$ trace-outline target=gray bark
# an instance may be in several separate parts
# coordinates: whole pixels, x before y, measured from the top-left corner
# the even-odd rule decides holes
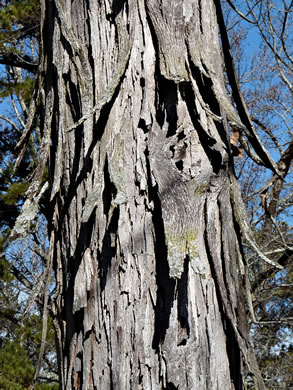
[[[45,87],[44,134],[51,128],[50,162],[51,188],[50,213],[50,248],[56,279],[56,303],[61,389],[238,389],[242,389],[244,368],[253,375],[257,386],[263,387],[249,342],[244,293],[244,271],[242,263],[239,227],[234,217],[231,186],[233,179],[232,162],[227,134],[227,120],[240,121],[225,94],[215,6],[212,0],[111,0],[54,0],[43,4],[43,68],[45,72]]]

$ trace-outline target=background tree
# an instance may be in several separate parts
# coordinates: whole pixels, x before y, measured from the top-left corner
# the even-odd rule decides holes
[[[9,245],[8,238],[23,204],[26,190],[28,189],[32,174],[37,166],[40,136],[39,125],[38,101],[30,102],[37,97],[34,93],[38,66],[39,30],[40,20],[40,9],[38,1],[3,1],[0,7],[0,94],[1,102],[0,153],[1,157],[0,176],[0,299],[1,340],[0,359],[0,381],[2,389],[30,389],[36,372],[39,376],[39,389],[52,389],[57,378],[53,328],[50,322],[47,330],[42,328],[44,289],[48,273],[46,265],[46,232],[44,217],[34,222],[34,233],[24,240]],[[44,349],[42,364],[39,364],[40,349]],[[47,334],[47,340],[42,342],[43,336]]]
[[[292,59],[288,53],[292,52],[292,1],[273,2],[267,1],[249,2],[227,1],[226,20],[231,40],[234,57],[237,61],[237,73],[252,119],[264,145],[277,162],[282,177],[272,176],[259,164],[258,159],[245,158],[237,164],[237,174],[242,185],[242,192],[248,211],[251,225],[263,252],[270,256],[284,266],[284,271],[276,273],[275,269],[262,262],[249,250],[245,251],[252,288],[254,312],[251,317],[254,340],[258,353],[258,359],[268,388],[290,388],[292,384],[292,376],[288,367],[292,362],[292,260],[292,169],[293,149],[292,126]],[[253,55],[248,55],[247,47],[253,36],[256,41]],[[244,141],[243,148],[250,154]],[[246,39],[249,31],[250,37]]]

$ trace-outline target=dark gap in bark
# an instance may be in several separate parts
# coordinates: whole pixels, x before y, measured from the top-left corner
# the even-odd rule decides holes
[[[108,319],[109,313],[107,309],[107,307],[105,307],[103,294],[100,294],[100,304],[103,311],[102,315],[103,321],[103,325],[100,327],[103,328],[103,335],[102,337],[100,333],[99,336],[100,341],[104,336],[106,340],[107,349],[107,353],[110,358],[109,357],[107,361],[107,365],[109,368],[110,388],[110,390],[114,390],[114,380],[113,375],[114,377],[113,370],[113,366],[112,368],[113,363],[112,354],[112,348],[111,350],[112,340],[109,338],[111,337],[108,333],[106,322]],[[106,369],[102,369],[102,374],[104,377]],[[103,389],[98,389],[101,390]]]
[[[115,28],[115,42],[117,47],[119,47],[119,22],[117,25],[116,20],[116,18],[122,10],[124,6],[125,2],[125,0],[112,0],[112,3],[111,8],[112,12],[107,14],[106,15],[106,20],[108,20]],[[126,27],[128,32],[129,32],[129,24],[128,22]],[[126,4],[126,11],[128,14],[128,8]]]
[[[66,90],[66,101],[70,108],[72,118],[74,122],[78,121],[81,117],[82,114],[81,109],[81,102],[80,91],[77,84],[76,86],[73,82],[72,83],[70,74],[63,74],[62,76],[67,87]],[[75,150],[74,154],[74,158],[72,166],[71,178],[70,182],[75,184],[78,170],[79,170],[80,158],[83,142],[82,125],[77,127],[75,131],[75,142],[74,146]],[[68,195],[70,192],[70,188],[69,186]]]
[[[112,364],[110,364],[110,390],[115,390],[114,387],[114,382],[113,375]]]
[[[246,340],[249,336],[249,330],[246,313],[247,311],[249,314],[248,298],[246,293],[241,296],[243,297],[238,297],[238,306],[236,310],[238,327],[241,333]],[[245,259],[242,243],[242,238],[240,227],[238,223],[235,218],[235,212],[232,213],[233,219],[233,224],[235,233],[237,238],[238,244],[242,259],[244,266],[247,266]],[[243,286],[244,291],[251,290],[253,293],[253,286],[246,284],[249,283],[244,276],[244,281],[241,277],[241,282]],[[244,314],[244,323],[240,323],[242,320]],[[231,200],[231,207],[233,211],[233,204]],[[240,300],[242,301],[242,306],[240,301]]]
[[[140,85],[143,89],[145,86],[145,79],[146,78],[142,77],[140,79]]]
[[[152,37],[152,41],[154,46],[156,58],[156,71],[159,70],[159,57],[158,59],[159,47],[158,40],[157,36],[150,14],[152,14],[152,10],[149,10],[148,5],[148,1],[146,0],[144,0],[145,6],[146,16],[146,20],[149,26],[151,35]]]
[[[81,170],[80,174],[76,179],[72,177],[70,181],[70,185],[64,206],[63,205],[64,214],[66,214],[73,198],[75,196],[77,187],[79,186],[86,176],[88,172],[91,172],[92,168],[92,161],[91,154],[97,143],[101,138],[103,134],[107,124],[111,111],[113,105],[119,93],[119,91],[125,75],[125,72],[122,76],[110,101],[104,105],[100,112],[99,117],[94,127],[94,128],[99,131],[95,131],[93,135],[93,139],[88,149],[87,155],[85,156],[83,169]],[[82,144],[81,139],[82,141],[83,135],[81,130],[79,126],[78,128],[74,130],[76,135],[75,146],[76,147],[75,160],[74,164],[78,164],[80,153],[78,146]],[[127,67],[126,65],[125,71],[126,71]]]
[[[233,205],[233,202],[230,194],[230,201],[231,209],[233,210],[232,215],[233,219],[233,223],[234,231],[235,231],[238,242],[241,255],[244,263],[246,264],[245,259],[245,257],[242,244],[242,236],[241,229],[236,219],[235,218],[235,214],[237,213],[237,209],[235,212]],[[234,171],[230,171],[230,175],[234,175]],[[231,179],[230,180],[231,182]]]
[[[226,344],[227,352],[229,363],[230,374],[235,388],[235,390],[243,390],[243,385],[242,387],[243,382],[241,372],[241,360],[240,351],[235,333],[232,325],[229,319],[226,323],[226,328],[224,328],[226,335],[226,340],[230,340]]]
[[[106,16],[106,20],[110,22],[112,24],[116,23],[115,22],[115,19],[113,13],[107,13]]]
[[[146,12],[147,20],[150,30],[155,51],[156,57],[155,73],[156,85],[155,103],[156,111],[156,119],[160,127],[164,127],[163,126],[165,119],[165,113],[166,115],[166,119],[169,125],[168,128],[167,137],[170,137],[176,133],[178,116],[177,113],[177,106],[178,102],[177,91],[177,84],[172,80],[168,80],[161,74],[158,54],[160,51],[157,35],[150,16],[148,8],[146,3]]]
[[[135,179],[135,182],[134,183],[137,188],[138,188],[139,192],[140,196],[142,191],[142,195],[144,192],[143,190],[140,190],[140,184],[139,180]],[[138,204],[136,198],[135,201],[135,205],[137,206]]]
[[[108,228],[104,235],[101,254],[98,258],[99,258],[99,271],[101,291],[103,291],[105,288],[107,280],[107,275],[112,263],[112,259],[116,256],[117,249],[116,240],[115,241],[115,246],[112,246],[111,238],[111,234],[117,235],[118,224],[120,213],[119,207],[116,207],[113,212]]]
[[[90,144],[88,155],[90,155],[97,142],[100,140],[103,134],[108,121],[109,115],[110,117],[111,110],[118,95],[120,90],[121,85],[123,81],[125,75],[125,71],[124,74],[122,75],[120,80],[110,101],[103,106],[101,110],[97,121],[94,128],[95,129],[92,143]],[[125,70],[126,71],[127,66],[126,64]]]
[[[84,140],[83,131],[83,126],[81,126],[76,129],[75,135],[74,150],[74,156],[72,166],[72,170],[70,179],[70,183],[71,183],[75,184],[80,165],[80,158],[84,145],[83,138]],[[71,195],[75,196],[76,190],[75,188],[74,190],[74,194]],[[71,186],[68,188],[70,189],[73,187]],[[77,187],[78,186],[74,187],[77,188]]]
[[[72,82],[71,71],[67,74],[63,74],[63,78],[67,87],[68,87],[66,91],[66,102],[68,105],[70,109],[73,122],[77,122],[81,117],[81,105],[80,92],[75,84]],[[80,130],[80,126],[77,130],[78,131]]]
[[[169,149],[170,150],[172,154],[172,159],[174,157],[175,151],[175,146],[173,145],[171,145]]]
[[[142,384],[143,382],[143,375],[141,371],[141,365],[139,362],[139,373],[138,380],[138,384]]]
[[[208,357],[209,356],[211,356],[211,346],[209,333],[209,329],[207,317],[205,319],[205,331],[207,339]]]
[[[45,217],[47,221],[50,217],[51,213],[50,214],[50,210],[48,206],[50,203],[50,192],[47,190],[42,197],[42,199],[39,205],[40,207],[40,211]],[[9,211],[9,217],[10,215],[13,217],[13,213],[12,216]],[[10,228],[13,228],[14,224],[13,226],[10,226]],[[18,217],[18,213],[17,211],[17,215]]]
[[[226,147],[225,150],[227,153],[229,157],[228,162],[228,166],[233,166],[233,156],[231,152],[231,147],[229,137],[229,132],[226,128],[226,126],[224,123],[216,121],[214,121],[214,123],[217,129],[221,139]],[[239,149],[237,149],[238,151],[239,153]]]
[[[167,246],[165,240],[165,236],[161,202],[158,193],[158,184],[154,187],[152,186],[150,165],[148,157],[149,153],[147,148],[145,152],[148,183],[148,193],[150,202],[153,201],[154,207],[152,218],[155,232],[155,243],[154,241],[156,264],[156,274],[157,296],[155,307],[155,327],[152,344],[152,348],[159,352],[159,344],[164,342],[166,332],[169,327],[169,323],[171,311],[173,304],[176,284],[175,279],[169,278],[169,266],[167,258]]]
[[[59,121],[58,114],[59,101],[58,92],[56,89],[56,84],[52,85],[46,86],[46,96],[52,87],[54,91],[53,112],[51,124],[51,138],[49,143],[50,147],[49,158],[49,177],[51,186],[54,179],[55,163],[56,165],[55,157],[55,153],[57,149],[58,141],[58,126],[55,124]],[[58,78],[56,66],[53,63],[51,67],[52,69],[51,74],[46,76],[44,80],[54,80]],[[45,113],[42,109],[43,113],[42,118],[40,118],[40,123],[45,123]],[[41,128],[41,134],[43,137],[42,125]],[[43,102],[41,106],[45,106],[45,102]]]
[[[183,170],[184,165],[182,160],[175,162],[175,164],[178,170],[181,171]]]
[[[231,248],[228,252],[232,255],[227,260],[227,265],[231,264],[228,270],[226,268],[226,262],[223,260],[223,269],[224,281],[227,291],[230,293],[229,283],[226,275],[228,271],[232,276],[232,278],[239,279],[239,287],[236,292],[237,296],[237,307],[235,308],[236,314],[237,324],[237,328],[239,332],[246,341],[249,337],[249,332],[247,320],[247,311],[249,314],[249,311],[246,297],[244,292],[246,291],[246,278],[241,277],[241,274],[234,276],[236,271],[235,266],[237,262],[237,254],[233,257],[232,258],[233,251]],[[225,210],[222,211],[222,201],[218,202],[222,225],[223,218]],[[222,246],[222,259],[224,259],[224,255],[223,248]],[[237,235],[235,224],[233,224],[234,229]],[[222,234],[222,240],[226,239]],[[242,253],[242,247],[239,243],[241,250]],[[237,225],[237,226],[239,230],[239,226]],[[233,268],[231,271],[231,266]]]
[[[200,122],[200,118],[196,108],[195,101],[195,97],[193,89],[191,84],[186,82],[182,82],[179,86],[180,93],[182,98],[185,102],[191,119],[195,129],[197,132],[202,146],[209,159],[215,173],[219,173],[220,169],[225,167],[222,163],[222,158],[221,153],[212,147],[216,144],[216,140],[209,136],[209,134],[205,131]]]
[[[53,266],[53,270],[57,270],[59,266],[57,262],[59,255],[57,251],[58,245],[60,245],[61,237],[61,230],[63,226],[64,222],[64,213],[60,197],[55,196],[50,205],[50,209],[51,213],[50,218],[48,221],[48,226],[49,238],[51,234],[55,229],[55,241],[53,261],[54,261]],[[70,254],[69,253],[70,249],[66,247],[65,257],[61,256],[62,268],[66,271],[62,274],[63,278],[63,285],[66,285],[66,272],[67,272],[66,261],[65,259],[70,258]],[[59,217],[57,226],[55,226],[53,216],[56,209],[58,210]]]
[[[107,14],[106,15],[106,20],[110,22],[112,24],[116,25],[116,23],[115,19],[123,9],[125,2],[127,7],[126,11],[128,14],[128,7],[126,1],[127,0],[112,0],[111,9],[112,12]],[[117,40],[118,36],[118,32],[116,27],[115,32],[115,38],[117,44],[118,42]]]
[[[188,280],[189,262],[189,258],[187,255],[184,260],[184,269],[180,279],[178,280],[177,287],[177,316],[180,327],[178,338],[179,342],[178,345],[186,345],[188,339],[190,335],[190,327],[188,317],[189,317],[188,310]],[[181,330],[185,329],[185,331]]]
[[[229,285],[227,281],[227,275],[226,277],[227,272],[231,272],[230,271],[226,269],[225,255],[224,252],[224,244],[222,244],[221,247],[221,262],[223,277],[224,282],[226,290],[229,291]],[[217,204],[219,212],[219,220],[221,227],[221,241],[223,242],[224,239],[223,234],[223,228],[224,230],[223,224],[223,220],[224,214],[222,213],[221,204],[221,203],[218,197],[217,202]],[[231,260],[230,258],[226,260],[228,261]],[[231,253],[230,250],[229,253]]]
[[[181,132],[177,134],[177,137],[178,141],[183,140],[186,136],[184,132],[185,131],[181,131]]]
[[[221,116],[221,112],[219,103],[215,94],[213,90],[213,83],[211,78],[207,76],[202,72],[200,70],[194,63],[189,53],[188,51],[188,54],[189,64],[191,71],[192,75],[198,86],[200,94],[204,101],[209,107],[214,114],[218,116]]]
[[[126,1],[125,4],[126,17],[127,23],[126,27],[127,29],[128,34],[130,33],[130,29],[129,14],[129,8],[128,1]]]
[[[177,112],[177,106],[178,102],[177,93],[177,86],[175,82],[167,79],[158,72],[156,74],[156,84],[157,88],[158,104],[157,109],[156,118],[160,126],[162,127],[166,118],[168,125],[167,137],[170,137],[176,134],[178,117]]]
[[[228,36],[222,11],[221,3],[219,0],[215,0],[214,2],[216,9],[217,18],[222,45],[222,52],[224,56],[224,61],[226,69],[226,73],[228,77],[228,81],[231,87],[232,91],[232,96],[236,105],[240,118],[243,124],[250,130],[251,125],[248,120],[247,115],[244,108],[240,98],[239,93],[234,93],[239,90],[239,86],[236,78],[235,77],[235,71],[233,62],[232,57],[230,45]]]
[[[177,386],[174,385],[173,382],[167,382],[166,387],[163,387],[164,390],[175,390],[179,389],[179,385]]]
[[[45,57],[47,62],[47,68],[45,71],[45,67],[41,61],[39,68],[41,72],[41,76],[44,81],[45,85],[45,96],[48,96],[49,92],[53,85],[54,91],[54,107],[58,107],[58,92],[55,83],[52,83],[52,81],[57,79],[58,73],[54,62],[52,46],[54,30],[57,24],[54,23],[44,23],[42,27],[41,32],[43,30],[42,38],[43,48],[43,53],[45,53]],[[56,8],[53,3],[50,3],[50,7],[48,4],[45,8],[45,20],[54,20],[54,13],[56,13]],[[40,111],[42,116],[40,123],[43,124],[45,123],[45,107],[46,105],[42,98],[42,93],[40,94],[41,104],[40,103],[41,108]],[[43,125],[40,126],[41,136],[43,137]],[[54,115],[53,113],[52,124],[54,120]]]
[[[201,95],[204,101],[214,114],[221,117],[221,108],[217,98],[213,90],[213,83],[211,78],[202,73],[198,67],[194,63],[190,54],[188,44],[187,46],[188,62],[193,78],[195,79]],[[228,133],[224,127],[223,124],[216,121],[214,121],[217,128],[220,136],[224,143],[227,147],[227,150],[230,150],[228,137]],[[207,68],[203,62],[202,65],[207,75],[209,72]],[[200,7],[201,10],[201,4]],[[201,17],[201,11],[200,14]]]
[[[108,166],[108,159],[107,155],[106,155],[104,167],[104,188],[102,196],[104,208],[104,213],[108,218],[108,216],[112,201],[114,200],[117,193],[117,190],[113,182],[111,181]]]
[[[128,5],[126,0],[112,0],[112,9],[114,17],[115,17],[121,12],[124,7],[125,4],[126,6],[126,13],[128,10]]]
[[[156,119],[160,127],[162,127],[164,123],[165,119],[165,113],[163,109],[162,108],[162,93],[161,95],[157,92],[155,95],[155,99],[156,115]],[[160,74],[160,72],[159,65],[156,65],[156,74]],[[157,79],[156,81],[156,89],[158,92],[158,87],[159,83]],[[160,60],[157,60],[157,64],[159,61]]]
[[[54,30],[57,24],[53,23],[43,23],[42,27],[40,31],[41,32],[43,32],[42,37],[43,49],[43,53],[45,53],[47,58],[47,69],[51,67],[51,66],[55,67],[54,63],[52,46]],[[45,7],[44,8],[45,13],[44,18],[44,20],[48,21],[49,20],[54,20],[57,11],[56,8],[55,4],[52,2]],[[46,77],[44,77],[44,80],[55,80],[49,77],[51,76],[47,72],[46,71]],[[45,71],[44,66],[41,62],[40,65],[40,69],[42,70],[43,76]],[[49,48],[48,43],[50,43],[50,47]],[[60,24],[60,19],[59,22]]]
[[[138,14],[141,27],[142,35],[142,47],[145,47],[145,41],[146,43],[145,37],[144,24],[142,20],[140,9],[140,7],[138,7]],[[141,59],[142,57],[141,62],[142,70],[144,70],[143,59],[143,53],[141,53]]]
[[[204,89],[205,90],[201,91],[201,95],[206,103],[207,104],[208,104],[212,112],[218,116],[221,116],[221,112],[219,103],[213,89],[213,84],[212,79],[204,74],[202,74],[203,79]],[[193,67],[196,68],[192,62],[191,61],[191,66],[192,72],[193,74]]]
[[[68,53],[69,58],[75,58],[75,56],[72,49],[70,42],[68,42],[66,38],[61,33],[60,41],[64,49],[64,51]],[[59,16],[57,16],[59,21],[59,25],[62,25],[62,21],[60,20]],[[61,28],[60,29],[61,31]]]
[[[185,159],[186,155],[187,146],[188,146],[185,141],[184,143],[179,150],[179,147],[176,152],[177,152],[175,156],[175,148],[173,145],[169,148],[172,153],[172,158],[176,157],[175,158],[174,160],[177,168],[181,173],[184,167],[184,163],[183,160]],[[179,141],[179,137],[177,137],[178,139]]]
[[[141,128],[145,134],[149,132],[149,126],[147,126],[145,120],[142,118],[141,117],[138,124],[138,128]]]
[[[69,357],[73,356],[72,352],[72,348],[75,348],[75,345],[72,345],[72,341],[74,334],[84,333],[83,332],[84,309],[82,308],[73,314],[72,311],[72,303],[70,306],[70,297],[68,291],[65,295],[64,307],[65,315],[65,319],[63,316],[63,320],[69,325],[66,328],[66,339],[65,337],[63,356]],[[80,352],[76,353],[76,358],[79,358]],[[80,358],[80,359],[82,363],[82,359]],[[68,296],[68,301],[67,299]],[[75,352],[74,355],[75,357]]]
[[[73,306],[74,286],[77,273],[80,265],[81,260],[85,251],[90,245],[92,233],[95,222],[95,217],[94,212],[88,222],[81,224],[80,231],[77,241],[76,249],[74,254],[70,259],[69,255],[67,264],[70,265],[70,274],[68,270],[68,275],[64,275],[65,279],[64,283],[67,284],[66,277],[69,278],[67,287],[64,298],[64,308],[63,306],[64,314],[66,319],[66,323],[73,325],[68,327],[67,326],[66,341],[69,346],[72,339],[74,333],[81,331],[83,331],[83,327],[84,309],[82,308],[73,314]]]
[[[82,169],[78,177],[74,180],[73,179],[70,181],[70,185],[68,191],[66,195],[64,195],[65,200],[62,209],[63,214],[66,215],[67,213],[73,198],[75,197],[77,188],[82,182],[86,176],[87,172],[90,172],[92,168],[92,159],[88,153],[84,160],[84,164]],[[78,151],[78,145],[81,145],[82,134],[78,127],[78,129],[77,130],[79,134],[78,138],[75,139],[75,147]],[[78,161],[76,158],[73,163],[78,165]]]
[[[88,46],[87,44],[88,52],[88,60],[90,64],[90,68],[92,71],[92,91],[96,91],[96,87],[95,72],[93,71],[95,68],[95,63],[93,55],[92,44],[92,40],[91,29],[90,27],[91,21],[90,17],[87,17],[86,20],[88,35]],[[88,16],[90,12],[90,4],[89,0],[86,0],[87,14]],[[94,107],[96,103],[96,97],[94,92],[93,94],[93,103]]]
[[[242,382],[241,367],[240,350],[236,335],[231,320],[226,313],[225,304],[222,298],[221,290],[221,286],[219,284],[219,280],[213,258],[209,248],[209,243],[207,233],[208,224],[207,217],[207,203],[208,199],[206,199],[204,207],[205,224],[204,237],[206,252],[209,261],[212,277],[215,287],[219,310],[221,315],[223,326],[224,331],[226,335],[226,347],[228,356],[229,364],[230,375],[236,390],[242,390]],[[227,341],[229,339],[229,344]]]
[[[203,35],[202,17],[202,7],[201,0],[198,0],[198,7],[199,21],[201,34]]]
[[[178,117],[177,112],[178,97],[177,96],[177,86],[175,82],[168,80],[169,88],[169,92],[165,100],[164,105],[166,112],[166,119],[169,125],[168,126],[167,137],[170,137],[176,134]],[[160,85],[158,91],[162,91]]]

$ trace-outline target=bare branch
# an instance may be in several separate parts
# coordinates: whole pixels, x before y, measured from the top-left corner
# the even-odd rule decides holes
[[[0,115],[0,119],[4,120],[5,121],[11,125],[17,132],[21,134],[21,130],[17,127],[15,123],[7,117],[2,115]]]
[[[226,0],[227,2],[236,13],[242,18],[246,21],[251,24],[256,24],[256,22],[248,18],[231,2],[233,1],[227,0]]]
[[[270,136],[270,137],[282,155],[283,151],[283,150],[279,142],[278,143],[278,139],[274,136],[273,132],[269,129],[260,121],[254,116],[251,117],[251,118],[254,123],[255,123]]]

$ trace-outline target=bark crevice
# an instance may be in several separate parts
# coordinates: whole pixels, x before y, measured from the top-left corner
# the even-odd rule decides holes
[[[148,158],[148,150],[145,151],[148,175],[149,180],[148,185],[148,190],[150,201],[154,203],[153,221],[155,237],[155,248],[156,274],[157,298],[154,309],[155,315],[154,333],[152,343],[152,348],[159,352],[160,344],[164,343],[166,332],[169,326],[171,311],[174,303],[176,282],[175,279],[171,278],[169,275],[168,251],[165,239],[165,233],[161,202],[158,191],[158,185],[154,185],[150,180],[151,176],[150,164]]]
[[[221,153],[217,150],[215,148],[217,141],[207,133],[200,122],[200,117],[195,104],[196,98],[192,86],[188,83],[180,83],[180,91],[182,99],[185,101],[191,119],[193,123],[194,127],[198,134],[201,144],[204,149],[206,154],[208,157],[213,168],[214,173],[218,174],[221,169],[225,168],[225,165],[223,165],[222,157]]]

